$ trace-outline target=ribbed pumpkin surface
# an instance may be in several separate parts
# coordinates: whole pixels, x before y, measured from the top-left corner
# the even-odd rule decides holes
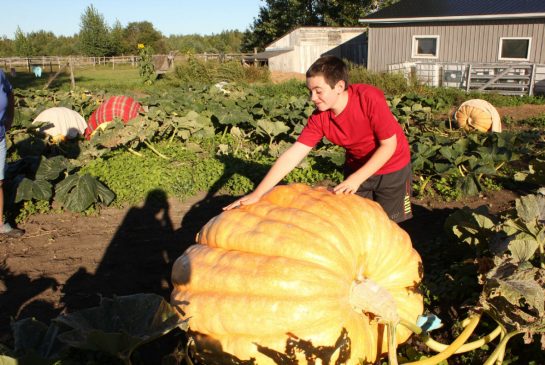
[[[197,236],[198,244],[190,247],[174,264],[172,275],[173,286],[172,301],[189,319],[189,324],[198,354],[208,363],[225,363],[234,357],[240,360],[255,358],[257,364],[295,363],[306,364],[305,354],[339,363],[356,364],[362,359],[373,361],[387,350],[386,327],[371,320],[372,315],[356,312],[350,303],[351,287],[358,278],[369,279],[392,294],[399,316],[414,323],[423,309],[422,296],[416,292],[422,271],[420,257],[412,247],[409,236],[388,218],[380,206],[374,202],[354,195],[336,195],[322,188],[313,188],[300,184],[276,187],[255,204],[224,212],[208,222]],[[399,343],[408,339],[410,332],[398,325],[397,339]]]
[[[41,128],[43,132],[53,137],[53,141],[62,141],[66,139],[71,139],[75,138],[79,135],[82,135],[87,127],[87,123],[83,117],[76,111],[63,107],[52,107],[43,111],[34,119],[33,124],[41,122],[46,122],[49,124]]]
[[[461,104],[455,114],[455,118],[460,128],[470,131],[471,130],[477,130],[481,132],[493,131],[494,132],[501,132],[501,122],[499,114],[492,104],[491,104],[485,100],[479,99],[471,99]]]

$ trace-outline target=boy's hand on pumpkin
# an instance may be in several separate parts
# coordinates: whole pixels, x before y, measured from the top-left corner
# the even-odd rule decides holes
[[[336,194],[355,194],[362,182],[358,182],[353,179],[348,178],[333,188],[333,192]]]
[[[246,195],[232,203],[227,206],[223,207],[223,211],[234,209],[232,208],[237,208],[243,205],[249,205],[257,202],[262,197],[257,194],[253,193],[249,193],[251,194]]]

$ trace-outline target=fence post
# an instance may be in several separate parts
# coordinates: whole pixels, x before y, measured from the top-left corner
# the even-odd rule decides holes
[[[530,83],[528,93],[529,96],[533,96],[533,92],[535,81],[536,65],[535,63],[533,64],[532,65],[530,79]]]
[[[472,67],[470,63],[468,66],[468,68],[466,82],[466,92],[469,92],[470,88],[471,74]]]
[[[75,80],[73,68],[73,60],[70,56],[69,62],[70,76],[72,89],[76,88],[75,87]]]

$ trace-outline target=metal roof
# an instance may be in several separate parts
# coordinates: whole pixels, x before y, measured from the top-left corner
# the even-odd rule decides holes
[[[401,1],[367,16],[359,21],[363,23],[397,23],[431,21],[464,21],[484,19],[505,19],[528,18],[538,18],[545,17],[545,0],[401,0]]]
[[[287,52],[289,52],[293,50],[293,48],[282,48],[284,49],[270,50],[266,50],[262,52],[255,53],[244,57],[245,60],[267,60],[271,58]]]

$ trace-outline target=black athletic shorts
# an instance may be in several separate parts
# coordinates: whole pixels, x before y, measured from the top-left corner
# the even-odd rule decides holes
[[[357,190],[356,194],[366,198],[374,200],[380,204],[392,220],[398,223],[412,218],[412,209],[410,199],[412,192],[412,169],[410,163],[403,168],[397,171],[391,173],[380,175],[374,175],[367,179]],[[345,177],[349,176],[345,172]]]

